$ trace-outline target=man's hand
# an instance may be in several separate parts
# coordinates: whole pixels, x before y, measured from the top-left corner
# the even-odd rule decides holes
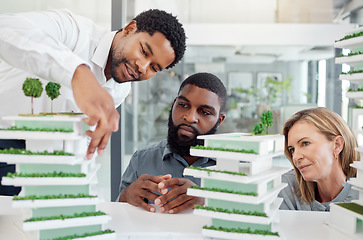
[[[156,211],[155,207],[148,204],[144,201],[145,198],[153,201],[159,196],[155,192],[161,193],[158,184],[163,181],[171,178],[171,175],[169,174],[161,176],[156,176],[145,174],[143,174],[135,181],[126,188],[123,191],[120,197],[119,202],[126,202],[132,205],[141,207],[148,211],[152,212]]]
[[[201,198],[192,196],[188,196],[186,193],[189,186],[196,186],[196,184],[186,178],[170,178],[172,179],[165,180],[159,183],[158,187],[163,195],[155,199],[155,205],[160,206],[159,211],[162,212],[168,212],[172,214],[178,213],[183,211],[189,209],[193,208],[196,204],[200,205],[204,205],[204,198]],[[168,188],[172,188],[169,192]]]
[[[112,132],[118,130],[118,124],[120,116],[114,106],[114,101],[108,92],[102,88],[89,68],[85,65],[79,65],[76,70],[72,80],[72,87],[74,98],[78,107],[80,108],[82,112],[89,117],[84,122],[90,126],[97,125],[95,131],[86,131],[86,133],[91,139],[87,152],[87,159],[91,159],[97,147],[98,149],[98,154],[101,155],[106,147]]]

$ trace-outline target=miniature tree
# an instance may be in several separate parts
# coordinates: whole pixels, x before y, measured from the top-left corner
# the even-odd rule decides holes
[[[265,126],[266,128],[266,132],[268,135],[268,127],[272,126],[273,124],[273,113],[271,111],[267,111],[263,113],[261,117],[261,124]]]
[[[41,95],[43,91],[43,87],[42,84],[39,79],[35,78],[26,78],[26,79],[23,84],[22,88],[25,95],[31,97],[31,114],[33,114],[33,99],[35,98],[39,98]]]
[[[265,129],[263,125],[261,124],[263,123],[256,123],[254,126],[253,131],[255,135],[265,134],[263,133],[265,133]]]
[[[51,111],[53,114],[53,100],[57,98],[60,94],[60,90],[61,86],[59,83],[49,82],[48,83],[45,88],[46,93],[51,100]]]

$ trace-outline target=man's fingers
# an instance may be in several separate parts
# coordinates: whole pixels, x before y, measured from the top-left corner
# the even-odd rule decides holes
[[[191,181],[185,178],[171,178],[166,180],[165,180],[159,183],[158,186],[161,189],[165,189],[170,188],[176,185],[176,186],[180,186],[183,185],[189,181],[191,182]]]

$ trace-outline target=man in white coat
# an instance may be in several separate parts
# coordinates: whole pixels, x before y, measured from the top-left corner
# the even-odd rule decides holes
[[[158,72],[174,66],[183,57],[185,49],[185,35],[183,27],[175,17],[168,13],[156,9],[143,12],[137,16],[121,30],[112,32],[105,30],[84,17],[75,15],[70,10],[63,10],[43,11],[0,15],[0,116],[11,115],[30,112],[30,100],[22,93],[22,85],[27,77],[41,78],[44,86],[48,80],[62,84],[60,99],[54,102],[56,111],[67,111],[82,112],[88,116],[86,123],[90,125],[97,125],[96,130],[86,132],[91,139],[87,152],[87,158],[91,159],[97,148],[98,154],[102,154],[109,140],[111,133],[118,130],[119,115],[115,108],[121,104],[130,91],[130,81],[139,81],[148,79]],[[35,100],[34,112],[49,111],[50,101],[44,93],[40,98]],[[0,127],[6,127],[6,122],[0,120]],[[0,141],[0,147],[5,148],[10,146],[2,146]]]

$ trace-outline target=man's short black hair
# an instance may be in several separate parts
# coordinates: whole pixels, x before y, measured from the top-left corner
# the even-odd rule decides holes
[[[216,76],[210,73],[203,72],[201,73],[197,73],[190,76],[183,81],[179,89],[178,94],[186,85],[190,84],[194,85],[200,88],[206,89],[218,95],[221,106],[220,113],[223,112],[225,107],[226,103],[227,94],[226,89],[222,81]]]
[[[186,47],[186,36],[182,25],[175,16],[162,10],[155,9],[151,9],[141,13],[136,16],[133,20],[135,20],[137,25],[137,32],[146,32],[152,35],[156,32],[162,33],[170,43],[175,53],[175,58],[173,62],[165,68],[167,69],[172,67],[181,60],[184,54]]]

